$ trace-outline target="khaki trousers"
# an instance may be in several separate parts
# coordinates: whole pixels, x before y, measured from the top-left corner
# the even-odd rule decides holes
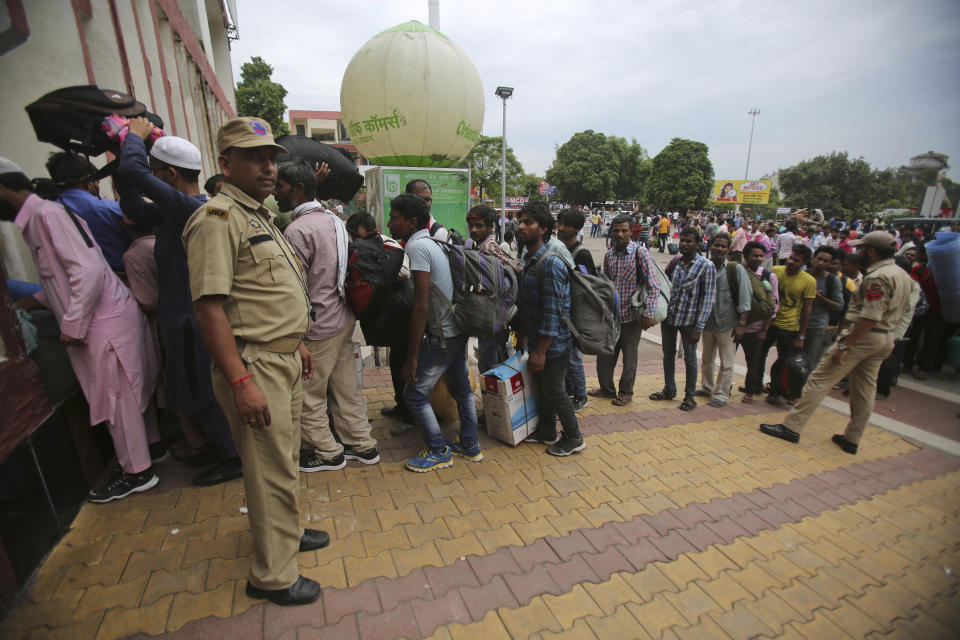
[[[800,434],[815,410],[835,384],[849,374],[849,385],[850,417],[844,436],[850,443],[859,444],[875,403],[878,370],[883,361],[893,349],[894,342],[893,333],[884,334],[869,332],[849,348],[842,365],[834,365],[831,354],[836,350],[837,343],[833,344],[823,356],[818,366],[809,376],[797,405],[788,412],[783,425]]]
[[[336,441],[331,430],[327,413],[328,393],[332,400],[332,411],[335,427],[343,443],[358,451],[365,451],[377,445],[376,441],[371,436],[371,426],[369,422],[362,390],[358,379],[352,338],[356,322],[351,322],[339,335],[323,340],[304,342],[314,361],[314,376],[303,383],[304,391],[303,407],[300,425],[302,440],[314,447],[319,457],[325,460],[331,460],[343,453],[343,445]]]
[[[248,580],[256,587],[269,590],[286,589],[297,581],[299,575],[297,557],[302,530],[300,523],[298,504],[299,475],[300,413],[302,402],[302,360],[297,352],[288,354],[259,351],[256,344],[245,344],[240,353],[248,371],[255,376],[252,380],[266,397],[272,423],[261,430],[240,421],[229,382],[215,365],[211,366],[214,392],[229,422],[234,442],[241,458],[248,516],[253,542],[253,559]]]
[[[731,328],[721,331],[703,331],[701,336],[702,352],[701,375],[701,386],[710,395],[711,399],[720,402],[728,402],[732,386],[736,345],[733,339]],[[719,373],[716,372],[715,361],[718,354],[720,362]]]

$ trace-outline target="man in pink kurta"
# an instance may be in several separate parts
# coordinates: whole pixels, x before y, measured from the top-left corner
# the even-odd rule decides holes
[[[152,409],[145,417],[157,380],[158,364],[147,320],[130,291],[111,270],[84,221],[70,214],[58,203],[41,199],[29,191],[29,181],[15,164],[0,157],[0,219],[13,220],[20,229],[35,259],[44,289],[35,297],[54,312],[74,371],[90,407],[90,424],[107,423],[122,471],[116,479],[91,491],[87,498],[95,502],[109,502],[154,487],[158,480],[151,467],[148,438],[159,440]]]

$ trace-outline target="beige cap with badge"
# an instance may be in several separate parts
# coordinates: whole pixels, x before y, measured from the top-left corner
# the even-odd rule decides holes
[[[270,124],[260,118],[250,117],[233,118],[220,127],[217,137],[217,144],[218,152],[222,153],[230,147],[241,148],[274,147],[279,153],[287,153],[287,149],[275,143]]]

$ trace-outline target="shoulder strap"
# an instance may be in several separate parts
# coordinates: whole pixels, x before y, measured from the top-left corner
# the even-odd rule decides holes
[[[57,200],[62,206],[68,215],[89,248],[93,248],[94,244],[81,225],[77,216],[69,206],[61,199]]]
[[[429,232],[430,236],[433,237],[439,229],[443,228],[443,225],[437,221],[435,221],[433,225],[431,225]]]

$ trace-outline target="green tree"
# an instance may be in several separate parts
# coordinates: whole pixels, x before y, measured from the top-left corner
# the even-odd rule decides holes
[[[286,108],[284,101],[287,91],[281,84],[272,81],[271,76],[274,69],[259,56],[255,56],[241,66],[241,81],[237,85],[236,92],[237,112],[239,116],[247,116],[261,118],[269,123],[275,136],[289,134],[289,128],[284,119]]]
[[[546,180],[552,185],[557,186],[559,199],[566,202],[580,204],[597,201],[605,201],[613,195],[619,180],[619,166],[620,160],[606,135],[592,130],[587,130],[575,134],[565,143],[557,148],[553,165],[546,171]]]
[[[682,210],[704,208],[709,201],[712,189],[714,177],[713,168],[708,155],[709,150],[706,144],[688,139],[674,138],[653,160],[652,172],[648,181],[647,196],[652,203],[662,208]]]
[[[608,136],[608,142],[618,161],[618,178],[613,189],[613,197],[622,200],[643,200],[642,196],[649,174],[650,165],[643,164],[649,160],[647,152],[634,137],[628,142],[625,138],[616,136]]]
[[[498,136],[494,137],[481,135],[478,141],[470,152],[459,164],[459,168],[471,168],[472,184],[482,192],[486,189],[487,197],[494,198],[499,204],[501,191],[502,143],[502,137]],[[507,168],[507,195],[523,193],[525,175],[521,163],[517,159],[511,147],[507,146],[506,152]]]
[[[511,192],[507,195],[518,195],[533,198],[539,196],[539,184],[545,179],[532,173],[525,173],[519,181],[519,188],[515,193]],[[510,191],[510,186],[508,182],[508,192]]]
[[[850,159],[846,151],[816,157],[780,171],[779,183],[785,195],[785,203],[792,208],[821,208],[827,217],[850,217],[862,214],[877,206],[875,185],[875,175],[868,162],[862,158]]]

